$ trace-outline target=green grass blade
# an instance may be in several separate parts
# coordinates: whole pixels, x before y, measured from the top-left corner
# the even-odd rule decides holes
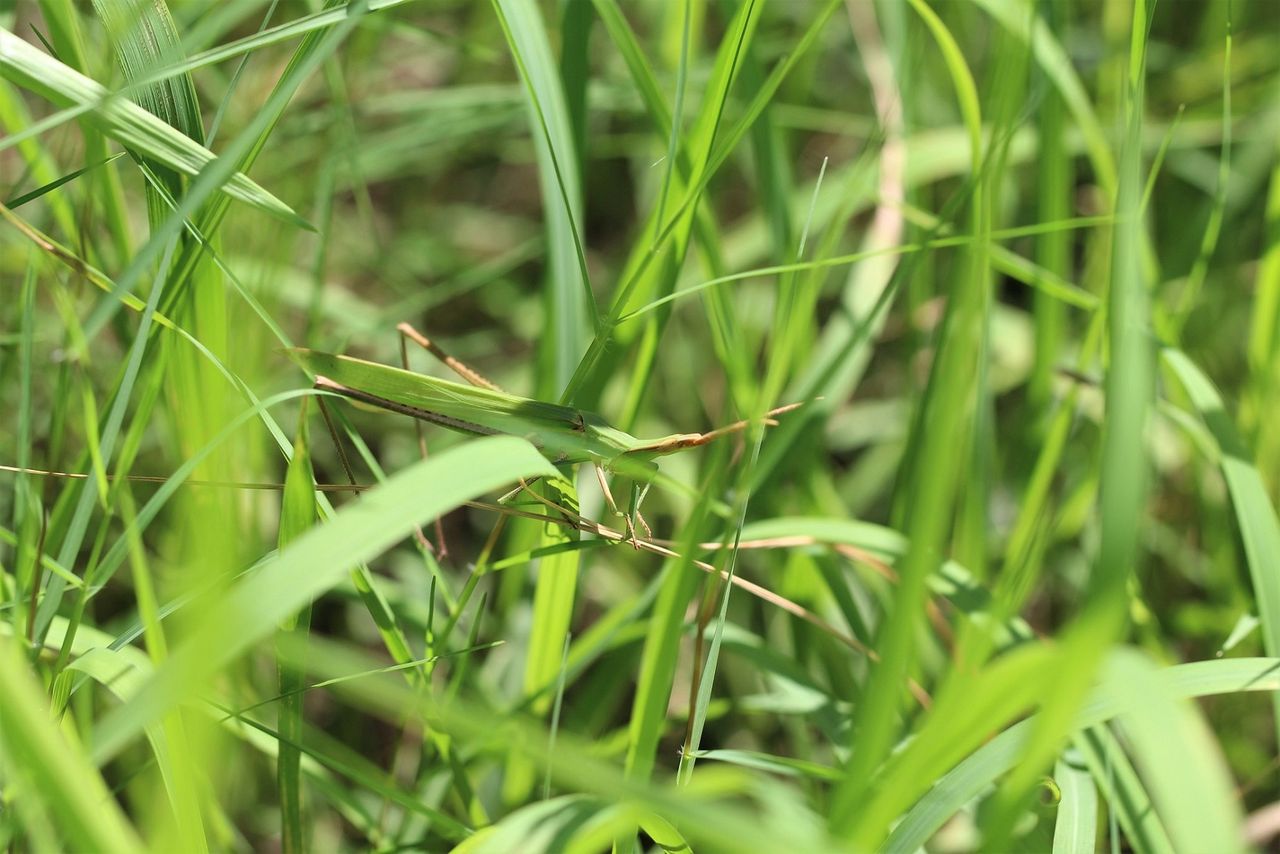
[[[588,87],[590,79],[590,37],[595,17],[590,0],[570,0],[562,6],[560,25],[561,47],[559,75],[572,131],[573,149],[579,158],[573,169],[581,178],[587,161]]]
[[[1244,851],[1242,819],[1230,775],[1202,717],[1190,703],[1176,695],[1153,664],[1137,651],[1122,649],[1113,654],[1104,674],[1102,691],[1115,700],[1129,747],[1177,851]]]
[[[1065,147],[1066,109],[1062,95],[1055,89],[1045,93],[1037,115],[1037,131],[1040,141],[1039,164],[1046,177],[1038,197],[1037,211],[1040,221],[1064,220],[1071,212],[1070,190],[1074,183],[1074,164]],[[1049,419],[1043,414],[1049,405],[1054,371],[1068,331],[1062,306],[1055,300],[1038,292],[1034,298],[1036,333],[1035,363],[1028,390],[1028,403],[1036,423],[1043,424]],[[1042,268],[1059,277],[1070,278],[1071,256],[1071,232],[1051,230],[1037,239],[1036,258]],[[1065,28],[1066,11],[1062,5],[1049,3],[1042,6],[1047,17],[1046,29],[1058,39]],[[1051,81],[1042,68],[1036,81],[1048,88]]]
[[[3,202],[4,206],[12,210],[37,199],[75,180],[81,176],[95,171],[109,164],[125,154],[121,152],[66,174],[51,182]]]
[[[541,558],[534,595],[532,619],[533,624],[529,638],[524,677],[525,696],[538,695],[533,707],[536,714],[545,714],[550,708],[554,697],[548,689],[558,681],[575,605],[581,552],[577,550],[568,550]],[[546,490],[544,497],[574,512],[578,511],[576,492],[569,482],[558,479],[552,482],[538,485]],[[569,545],[579,540],[576,529],[547,524],[543,526],[539,548],[557,548]]]
[[[4,765],[22,768],[29,776],[27,782],[37,790],[23,797],[37,797],[58,817],[60,835],[84,850],[111,852],[142,852],[144,847],[113,797],[99,772],[76,744],[68,741],[50,717],[47,698],[38,678],[22,659],[19,646],[11,637],[0,640],[0,678],[6,687],[0,706],[0,741],[4,746]]]
[[[974,752],[958,766],[940,778],[930,791],[915,804],[895,827],[885,844],[885,850],[914,852],[919,849],[949,818],[1017,764],[1036,723],[1034,718],[1011,726]],[[1264,658],[1214,660],[1174,666],[1160,671],[1161,693],[1185,699],[1243,692],[1273,691],[1280,687],[1280,659]],[[1071,726],[1077,732],[1105,722],[1120,714],[1124,707],[1115,695],[1100,688],[1095,690],[1079,711]]]
[[[281,813],[281,848],[287,854],[300,854],[307,849],[301,790],[301,753],[296,746],[302,739],[304,674],[293,668],[281,666],[279,676],[281,699],[278,722],[281,741],[277,756],[277,784]],[[305,405],[302,411],[287,474],[282,500],[278,545],[281,550],[306,533],[316,522],[316,506]],[[282,627],[285,632],[293,633],[300,639],[305,638],[310,625],[310,607],[309,603],[296,615],[285,619]]]
[[[1075,70],[1069,54],[1040,17],[1029,15],[1026,7],[1015,0],[970,0],[996,19],[1014,38],[1028,37],[1028,19],[1031,21],[1030,35],[1032,52],[1047,77],[1053,82],[1084,136],[1084,146],[1104,191],[1113,193],[1117,185],[1117,170],[1106,132],[1096,115],[1088,93]]]
[[[1204,372],[1180,350],[1166,349],[1162,351],[1163,361],[1174,373],[1218,445],[1221,455],[1218,461],[1230,495],[1261,622],[1265,649],[1269,655],[1278,655],[1280,650],[1280,574],[1275,573],[1273,561],[1280,552],[1280,523],[1261,474],[1252,461],[1252,456],[1227,413],[1221,396]],[[1276,728],[1280,733],[1280,695],[1273,699],[1276,704]]]
[[[1115,732],[1108,726],[1094,726],[1073,739],[1074,748],[1083,756],[1094,781],[1105,799],[1108,807],[1108,835],[1116,845],[1122,832],[1135,850],[1149,851],[1155,854],[1173,854],[1175,849],[1158,811]]]
[[[278,623],[345,577],[350,566],[380,554],[415,528],[466,500],[524,477],[553,476],[556,471],[525,442],[507,436],[479,440],[411,466],[339,513],[327,524],[309,532],[222,598],[203,610],[200,624],[132,700],[103,719],[95,735],[94,752],[100,759],[114,755],[131,741],[142,727],[201,687],[205,681],[274,630]]]
[[[1087,770],[1072,762],[1067,757],[1058,761],[1053,777],[1060,794],[1053,839],[1053,854],[1092,854],[1096,849],[1098,811],[1097,790]]]
[[[557,550],[539,559],[534,588],[530,629],[524,663],[523,696],[532,699],[531,708],[536,716],[545,717],[559,701],[560,695],[554,690],[563,676],[563,665],[569,641],[577,597],[582,552],[576,549],[560,550],[581,541],[578,529],[543,523],[536,538],[539,548]],[[526,761],[514,760],[507,765],[503,793],[510,802],[519,803],[528,799],[535,785],[534,768]],[[553,480],[545,480],[533,486],[543,498],[576,514],[579,510],[577,493],[572,483],[562,476]],[[549,788],[549,777],[543,788]]]
[[[835,790],[831,820],[832,831],[848,838],[855,847],[869,847],[887,831],[888,816],[858,808],[870,790],[874,773],[889,754],[899,728],[903,689],[917,653],[916,640],[923,619],[927,580],[943,552],[954,509],[957,469],[952,463],[957,435],[968,429],[975,385],[973,366],[980,355],[983,337],[982,314],[988,285],[981,255],[976,253],[968,258],[950,297],[936,357],[917,421],[918,443],[906,487],[913,500],[905,531],[910,545],[900,570],[900,581],[876,645],[881,658],[870,675],[864,703],[860,703],[850,742],[851,754],[845,781]],[[913,1],[913,8],[922,17],[944,58],[969,137],[974,172],[981,170],[981,119],[974,81],[951,33],[927,4]],[[980,228],[981,208],[976,203],[973,216],[975,230]]]
[[[1127,112],[1115,203],[1116,219],[1112,234],[1111,265],[1106,307],[1108,362],[1104,384],[1106,419],[1102,439],[1099,512],[1100,540],[1078,617],[1064,633],[1059,676],[1051,685],[1024,763],[1005,782],[985,826],[987,845],[1005,847],[1016,820],[1041,775],[1060,750],[1070,722],[1094,680],[1110,646],[1122,636],[1128,616],[1129,600],[1128,586],[1140,559],[1149,472],[1145,439],[1154,392],[1153,351],[1149,330],[1151,319],[1146,272],[1143,265],[1144,237],[1140,211],[1143,179],[1141,130],[1145,98],[1146,55],[1150,8],[1140,1],[1132,9],[1125,106]]]
[[[185,175],[195,176],[218,158],[213,153],[137,105],[113,96],[105,87],[37,49],[8,31],[0,30],[0,76],[61,106],[72,104],[91,107],[90,117],[101,132]],[[226,194],[293,224],[306,225],[291,208],[244,175],[231,170],[224,183],[218,185]]]
[[[35,593],[39,588],[41,574],[45,561],[41,529],[46,524],[40,500],[29,475],[19,474],[14,485],[12,504],[15,566],[10,572],[14,580],[12,607],[5,617],[10,620],[13,637],[28,636],[29,620],[34,617]],[[36,292],[41,259],[33,254],[29,259],[17,302],[20,309],[16,372],[18,385],[17,420],[14,450],[18,469],[29,468],[32,458],[32,439],[33,379],[35,375],[34,342],[36,323]]]
[[[1280,342],[1280,241],[1271,241],[1265,249],[1258,267],[1256,290],[1248,350],[1251,370],[1259,377],[1254,381],[1265,389],[1273,384],[1275,353]],[[1280,156],[1269,178],[1264,226],[1269,234],[1280,233]]]
[[[551,51],[542,17],[532,0],[492,0],[524,85],[529,105],[548,232],[547,306],[550,329],[543,339],[552,349],[554,388],[543,389],[549,397],[564,388],[585,347],[585,332],[598,328],[599,313],[590,283],[582,237],[583,208],[578,155],[575,149],[572,125],[561,82]]]

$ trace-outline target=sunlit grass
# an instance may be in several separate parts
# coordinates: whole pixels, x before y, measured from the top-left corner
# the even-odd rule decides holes
[[[0,843],[20,850],[906,851],[1229,851],[1276,844],[1264,817],[1278,796],[1280,448],[1268,426],[1280,413],[1278,63],[1269,3],[1037,2],[548,2],[154,3],[149,0],[24,0],[0,14],[0,263],[12,296],[0,305],[0,479]],[[402,320],[510,392],[505,425],[464,394],[430,424],[314,388],[289,348],[341,353],[473,382],[396,338]],[[701,433],[742,421],[730,434],[648,463],[599,457],[618,515],[592,467],[565,456],[615,428],[635,437]],[[557,403],[584,425],[520,416],[522,399]]]

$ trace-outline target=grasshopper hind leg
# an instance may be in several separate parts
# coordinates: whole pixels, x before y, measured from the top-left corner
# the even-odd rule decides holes
[[[474,386],[500,392],[501,388],[465,363],[449,354],[438,345],[406,321],[396,325],[401,338],[401,347],[402,363],[405,369],[409,370],[407,342],[411,341],[429,352],[437,359],[456,373],[468,383]]]

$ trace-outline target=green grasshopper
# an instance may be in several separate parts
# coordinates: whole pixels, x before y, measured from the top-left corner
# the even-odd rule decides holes
[[[658,473],[655,458],[708,443],[746,428],[751,422],[744,420],[704,433],[679,433],[655,439],[641,439],[610,425],[602,416],[581,409],[539,401],[507,393],[449,354],[406,322],[397,327],[402,337],[402,368],[306,349],[291,350],[293,357],[314,376],[315,387],[382,410],[397,413],[473,436],[504,434],[525,437],[559,467],[589,462],[595,470],[608,509],[626,520],[628,536],[634,544],[636,523],[651,537],[651,533],[638,508]],[[426,349],[466,380],[465,384],[412,372],[408,367],[407,340]],[[620,511],[608,485],[606,472],[622,473],[632,479],[631,507],[627,513]],[[774,424],[773,418],[801,405],[791,404],[766,412],[765,423]]]

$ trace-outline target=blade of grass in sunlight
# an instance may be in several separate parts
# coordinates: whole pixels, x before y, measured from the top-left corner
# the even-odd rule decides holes
[[[1273,557],[1280,553],[1280,523],[1262,477],[1226,410],[1221,396],[1204,372],[1180,350],[1163,349],[1162,360],[1171,369],[1218,444],[1220,458],[1215,461],[1220,466],[1229,491],[1260,618],[1266,653],[1275,656],[1280,648],[1280,575],[1273,571]],[[1280,696],[1274,697],[1277,732],[1280,732]]]
[[[301,753],[294,745],[302,741],[304,673],[282,665],[279,674],[279,688],[282,696],[278,721],[281,741],[277,757],[277,786],[281,808],[281,828],[282,850],[290,854],[299,854],[307,849],[301,786]],[[306,533],[316,523],[316,504],[305,408],[304,404],[295,439],[292,458],[289,462],[283,494],[277,548],[283,549]],[[282,629],[304,639],[309,629],[311,611],[309,603],[296,614],[283,620]]]
[[[540,12],[532,0],[492,0],[526,90],[539,166],[538,170],[548,231],[547,314],[550,326],[543,340],[553,347],[549,360],[555,381],[552,387],[541,389],[549,397],[563,389],[584,348],[586,333],[599,327],[599,313],[591,287],[583,245],[581,177],[570,117]]]
[[[1033,730],[1036,718],[1014,725],[977,750],[949,773],[941,777],[929,793],[919,800],[895,827],[885,844],[886,851],[917,851],[947,819],[1017,763]],[[1166,668],[1160,671],[1161,692],[1173,698],[1185,699],[1248,691],[1273,691],[1280,687],[1280,660],[1267,658],[1249,659],[1242,658],[1199,662]],[[1119,715],[1124,707],[1117,696],[1099,687],[1080,709],[1071,726],[1077,731],[1098,725]]]
[[[3,764],[8,774],[19,773],[25,775],[24,786],[34,787],[34,792],[27,796],[39,798],[57,816],[59,833],[86,850],[109,852],[137,852],[145,850],[97,770],[78,746],[67,740],[49,716],[47,699],[38,678],[22,659],[19,645],[11,638],[0,639],[0,676],[6,687],[0,706],[0,739],[5,745]]]
[[[1104,673],[1103,690],[1116,701],[1126,741],[1175,846],[1179,851],[1245,851],[1245,846],[1239,836],[1240,818],[1232,781],[1206,727],[1195,707],[1175,695],[1158,669],[1137,651],[1122,649],[1113,653]],[[1179,745],[1177,750],[1168,749],[1171,744]]]
[[[1058,761],[1052,777],[1059,791],[1059,800],[1054,832],[1054,854],[1088,854],[1095,851],[1098,831],[1098,807],[1097,790],[1090,774],[1081,764],[1072,762],[1071,753]]]
[[[60,105],[75,104],[94,106],[90,115],[103,133],[184,174],[194,176],[217,158],[214,154],[131,102],[114,97],[98,83],[50,57],[8,31],[0,30],[0,75]],[[304,225],[291,208],[241,173],[231,171],[221,188],[229,195],[291,223]]]
[[[198,627],[129,703],[104,718],[95,735],[94,754],[101,760],[119,753],[146,724],[176,704],[190,699],[209,677],[275,630],[277,624],[345,576],[351,565],[375,557],[414,529],[463,501],[522,478],[554,475],[554,471],[529,443],[510,437],[494,437],[475,441],[408,468],[336,515],[328,524],[308,532],[220,600],[204,609]]]
[[[1025,761],[1002,786],[985,828],[986,843],[998,848],[1006,846],[1019,810],[1029,797],[1041,772],[1060,750],[1068,728],[1110,646],[1120,636],[1128,615],[1128,586],[1140,554],[1148,474],[1145,440],[1149,407],[1154,395],[1152,343],[1148,331],[1151,316],[1142,261],[1143,233],[1139,216],[1143,176],[1141,138],[1150,8],[1140,1],[1133,7],[1125,91],[1126,126],[1121,152],[1107,306],[1107,345],[1111,354],[1104,381],[1106,414],[1100,470],[1100,542],[1078,617],[1064,633],[1059,678],[1050,685]]]
[[[888,755],[900,726],[901,694],[916,654],[916,635],[922,619],[927,579],[937,561],[952,514],[959,472],[952,462],[955,438],[969,424],[974,364],[981,335],[979,312],[984,304],[985,275],[977,258],[966,263],[948,302],[948,315],[917,422],[919,439],[906,487],[914,497],[904,532],[909,541],[892,607],[876,644],[881,659],[871,673],[865,701],[859,705],[850,739],[851,756],[845,779],[834,793],[830,827],[857,847],[870,847],[889,829],[886,822],[893,817],[855,808],[870,791],[874,772]],[[924,2],[912,2],[946,60],[946,64],[969,135],[970,150],[975,172],[981,169],[981,119],[976,89],[964,59],[949,30]]]

